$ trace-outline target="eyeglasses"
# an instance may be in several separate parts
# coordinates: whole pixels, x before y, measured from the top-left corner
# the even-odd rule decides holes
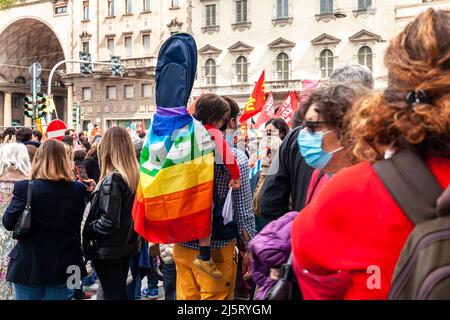
[[[315,131],[326,125],[333,125],[337,124],[335,122],[323,121],[303,121],[302,126],[303,128],[307,128],[313,135],[315,132]]]

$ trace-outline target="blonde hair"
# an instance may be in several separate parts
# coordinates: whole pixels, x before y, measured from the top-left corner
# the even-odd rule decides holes
[[[29,156],[27,149],[25,145],[14,142],[3,145],[0,149],[0,177],[11,167],[15,167],[16,170],[29,177],[31,170],[31,164]]]
[[[32,179],[39,179],[55,181],[73,181],[74,179],[71,162],[67,151],[63,143],[56,140],[47,140],[39,147],[32,165]]]
[[[139,165],[135,155],[134,149],[132,145],[131,137],[125,129],[120,127],[112,127],[106,131],[98,146],[98,155],[101,173],[100,181],[103,181],[110,173],[119,172],[132,192],[135,193],[139,182]]]

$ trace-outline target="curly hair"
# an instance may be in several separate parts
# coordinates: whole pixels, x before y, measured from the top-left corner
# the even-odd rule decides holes
[[[449,156],[450,142],[450,11],[429,9],[407,25],[401,33],[392,40],[385,54],[385,64],[388,70],[388,85],[383,94],[377,93],[355,104],[349,130],[353,140],[353,152],[357,159],[375,162],[382,159],[386,150],[390,147],[398,149],[411,149],[423,157],[428,152]],[[411,104],[407,102],[407,94],[413,92],[419,92],[421,89],[426,93],[427,99]]]

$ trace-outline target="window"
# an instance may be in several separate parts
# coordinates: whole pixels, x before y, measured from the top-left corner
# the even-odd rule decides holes
[[[67,6],[61,6],[59,7],[55,7],[54,9],[55,15],[63,14],[67,13]]]
[[[24,77],[20,76],[18,77],[16,77],[14,81],[14,83],[22,84],[26,84],[26,81]]]
[[[236,3],[236,22],[239,23],[247,22],[247,0],[237,0]]]
[[[205,70],[206,84],[209,85],[215,85],[216,83],[216,64],[214,60],[212,59],[208,59],[206,62],[205,66]]]
[[[171,6],[172,7],[174,8],[179,7],[179,0],[172,0],[171,3],[172,3]]]
[[[129,99],[134,98],[134,86],[132,85],[124,85],[124,95],[125,99]]]
[[[82,52],[89,52],[89,43],[88,41],[84,41],[83,43],[82,41]]]
[[[365,10],[371,7],[372,5],[372,0],[358,0],[358,10]]]
[[[247,60],[245,57],[241,56],[237,58],[236,63],[236,67],[237,81],[240,83],[247,83],[248,81],[248,67]]]
[[[92,91],[90,87],[85,87],[87,88],[82,88],[82,100],[86,101],[87,100],[91,100],[92,96],[91,95]]]
[[[144,56],[150,56],[151,52],[150,41],[150,34],[143,34],[142,37],[143,50]]]
[[[329,78],[333,70],[334,59],[332,51],[328,49],[324,49],[320,54],[320,64],[321,78]]]
[[[125,0],[125,4],[126,14],[132,14],[132,0]]]
[[[334,10],[333,0],[320,0],[320,13],[323,14],[329,14],[333,12]]]
[[[142,84],[142,97],[144,98],[148,98],[152,97],[152,84],[148,83],[144,83],[146,84]]]
[[[364,46],[360,48],[358,52],[358,62],[360,65],[364,65],[367,66],[372,72],[373,64],[373,56],[371,48],[368,47],[368,46]]]
[[[277,0],[277,19],[280,19],[289,17],[289,0]]]
[[[116,99],[117,97],[117,93],[116,86],[107,86],[106,89],[107,87],[106,98],[109,99]]]
[[[207,26],[216,26],[216,4],[212,4],[210,5],[206,5],[205,8],[205,19],[206,17],[205,24]]]
[[[108,16],[110,17],[114,17],[115,12],[114,11],[114,0],[108,0]]]
[[[107,41],[107,47],[109,55],[112,56],[114,55],[115,47],[114,38],[108,38]]]
[[[289,71],[290,73],[289,66],[290,63],[288,55],[285,53],[281,53],[277,56],[276,61],[277,81],[282,81],[289,80]]]
[[[132,37],[130,36],[126,36],[124,39],[125,53],[125,57],[128,58],[132,57]]]
[[[143,0],[143,11],[146,12],[150,12],[151,10],[151,0]]]
[[[85,21],[89,20],[89,1],[83,1],[83,20]]]

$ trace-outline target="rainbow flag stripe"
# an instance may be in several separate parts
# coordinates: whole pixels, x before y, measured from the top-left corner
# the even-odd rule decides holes
[[[214,173],[214,148],[207,130],[186,112],[175,115],[167,115],[160,107],[155,116],[144,146],[141,153],[140,166],[140,180],[133,209],[134,229],[148,241],[156,243],[176,243],[203,238],[211,233],[212,204]]]

